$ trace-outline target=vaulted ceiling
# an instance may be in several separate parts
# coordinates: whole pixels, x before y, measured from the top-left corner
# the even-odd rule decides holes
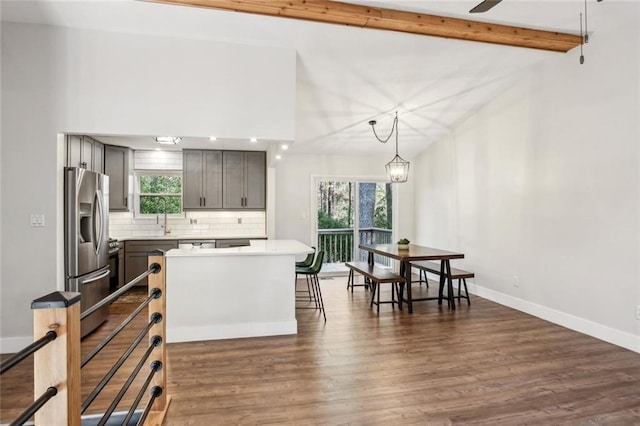
[[[394,147],[376,142],[367,121],[378,120],[377,130],[383,135],[391,128],[394,112],[398,110],[401,154],[410,157],[420,152],[429,144],[447,135],[455,126],[516,81],[521,73],[544,60],[566,60],[567,55],[575,60],[578,69],[579,49],[562,53],[476,42],[297,20],[220,10],[136,1],[22,1],[2,0],[2,21],[42,23],[53,25],[215,40],[295,48],[298,54],[297,65],[296,140],[291,151],[302,153],[335,153],[354,154],[391,153]],[[583,0],[545,1],[504,0],[490,11],[481,15],[471,15],[467,12],[480,1],[376,0],[363,1],[351,0],[352,4],[465,19],[481,20],[489,23],[579,34],[579,14],[584,6]],[[596,36],[599,29],[616,23],[607,12],[607,2],[588,1],[589,30]]]

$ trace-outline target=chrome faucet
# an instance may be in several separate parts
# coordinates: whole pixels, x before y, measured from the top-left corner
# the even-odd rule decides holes
[[[167,228],[167,203],[166,198],[162,197],[159,197],[159,201],[162,201],[163,203],[164,222],[163,229],[164,235],[168,235],[171,231]]]

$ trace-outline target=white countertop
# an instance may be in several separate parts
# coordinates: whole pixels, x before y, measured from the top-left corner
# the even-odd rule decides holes
[[[191,234],[187,235],[169,234],[168,235],[154,236],[142,236],[112,237],[120,241],[143,240],[217,240],[240,239],[266,239],[268,236],[257,235],[245,236],[241,235],[237,236],[204,235],[198,234],[197,235]]]
[[[312,248],[296,240],[250,240],[250,246],[228,248],[206,249],[200,248],[178,249],[173,249],[166,252],[165,257],[203,257],[226,256],[242,256],[271,255],[298,255],[311,253],[315,252]]]

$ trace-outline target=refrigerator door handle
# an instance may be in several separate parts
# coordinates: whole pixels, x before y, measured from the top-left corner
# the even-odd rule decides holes
[[[95,277],[93,277],[87,280],[82,281],[82,284],[85,285],[99,280],[109,275],[110,274],[110,270],[108,269],[101,274]]]
[[[94,203],[92,215],[93,217],[93,231],[94,249],[96,254],[99,254],[100,249],[104,236],[103,210],[102,199],[102,194],[100,190],[96,190],[94,197]]]

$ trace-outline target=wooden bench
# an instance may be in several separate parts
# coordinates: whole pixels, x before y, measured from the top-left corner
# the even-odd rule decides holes
[[[347,289],[351,287],[353,293],[354,279],[354,271],[364,276],[371,284],[360,284],[366,286],[371,285],[373,293],[371,298],[370,307],[376,304],[378,313],[381,303],[388,303],[400,305],[399,301],[400,299],[397,284],[406,282],[405,278],[395,273],[391,270],[368,264],[367,262],[348,262],[344,265],[350,269]],[[392,297],[391,301],[380,301],[380,285],[378,285],[384,283],[392,283]],[[398,295],[398,300],[395,299],[396,292]],[[376,298],[376,289],[377,291],[377,301]]]
[[[474,273],[451,267],[451,276],[452,280],[458,279],[458,294],[453,296],[454,300],[457,298],[459,304],[461,298],[465,298],[470,306],[470,300],[466,282],[466,278],[474,278]],[[411,262],[411,266],[415,267],[421,271],[420,282],[422,282],[422,271],[431,273],[440,276],[441,270],[441,266],[438,262],[422,261]],[[464,285],[465,292],[465,296],[461,296],[461,284]],[[427,278],[425,273],[425,282],[428,282]]]

